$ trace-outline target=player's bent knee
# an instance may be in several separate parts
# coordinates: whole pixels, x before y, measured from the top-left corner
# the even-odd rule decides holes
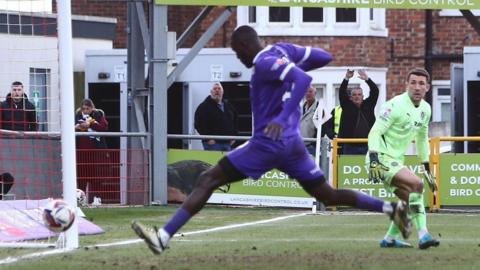
[[[422,193],[424,188],[423,182],[422,181],[418,181],[420,182],[417,182],[415,186],[413,191],[416,192]]]

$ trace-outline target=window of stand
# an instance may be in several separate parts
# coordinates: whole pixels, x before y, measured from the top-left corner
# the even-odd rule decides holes
[[[248,24],[257,30],[260,36],[363,36],[378,36],[385,37],[389,35],[385,25],[385,9],[351,8],[283,7],[252,7],[240,6],[237,10],[237,25],[243,25]]]
[[[30,68],[29,81],[29,100],[35,105],[35,109],[37,113],[38,131],[47,131],[47,127],[48,119],[47,119],[49,96],[51,81],[51,73],[50,69],[36,68]]]

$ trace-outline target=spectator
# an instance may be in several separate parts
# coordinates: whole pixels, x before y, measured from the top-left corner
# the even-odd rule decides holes
[[[79,136],[76,141],[77,149],[77,166],[78,188],[86,192],[89,204],[94,198],[105,194],[105,181],[106,177],[110,177],[109,172],[110,165],[109,158],[109,154],[104,137],[90,136]],[[81,107],[76,110],[75,119],[75,130],[83,132],[108,131],[108,123],[103,111],[96,108],[91,99],[84,99],[81,103]]]
[[[0,128],[9,130],[22,131],[37,131],[38,125],[37,126],[36,110],[34,105],[29,101],[27,96],[24,92],[23,83],[16,81],[12,83],[10,94],[9,92],[4,101],[0,103]]]
[[[331,112],[331,117],[323,124],[322,129],[322,138],[325,134],[329,138],[333,140],[333,139],[338,137],[341,118],[342,110],[341,106],[337,105]]]
[[[204,135],[228,135],[232,136],[237,135],[237,124],[238,114],[231,104],[223,98],[224,90],[222,86],[219,82],[213,84],[210,94],[197,108],[195,114],[195,121],[194,125],[199,134]],[[233,140],[222,140],[206,139],[201,141],[205,150],[214,151],[230,151],[232,146],[235,141]]]
[[[302,106],[302,113],[300,126],[301,136],[305,138],[316,138],[317,133],[317,129],[313,122],[313,118],[316,110],[320,102],[316,98],[316,90],[311,84],[306,93],[305,97],[305,101]],[[305,145],[308,151],[311,155],[315,155],[316,143],[314,142],[305,142]]]
[[[95,108],[93,101],[89,99],[84,99],[81,104],[81,107],[76,110],[75,121],[76,121],[75,130],[78,131],[88,132],[101,131],[108,131],[108,123],[106,119],[103,111]],[[92,136],[87,137],[77,137],[77,149],[102,149],[107,148],[104,138]]]
[[[365,81],[368,85],[370,89],[370,94],[368,98],[364,100],[363,92],[361,88],[359,87],[354,88],[349,95],[347,92],[347,88],[350,78],[352,78],[354,74],[354,70],[347,70],[346,75],[341,84],[339,93],[340,101],[340,105],[342,108],[342,112],[338,138],[367,138],[370,130],[372,127],[375,121],[374,109],[378,100],[379,90],[377,86],[368,76],[365,70],[361,69],[358,72],[359,78]],[[343,154],[366,154],[368,150],[368,147],[366,143],[362,144],[354,143],[356,144],[343,144]]]

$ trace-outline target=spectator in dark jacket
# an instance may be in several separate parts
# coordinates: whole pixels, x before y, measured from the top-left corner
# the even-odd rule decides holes
[[[342,108],[342,112],[338,138],[366,138],[375,121],[374,109],[378,100],[379,90],[377,86],[368,76],[365,70],[358,70],[359,78],[367,83],[370,89],[370,93],[368,98],[364,100],[363,92],[361,88],[359,87],[353,89],[350,94],[347,91],[349,80],[354,74],[354,70],[347,70],[345,78],[342,82],[339,92],[340,104]],[[368,150],[367,144],[350,143],[352,144],[343,144],[343,154],[366,154]]]
[[[195,114],[195,121],[194,126],[198,133],[202,135],[237,135],[237,122],[238,116],[236,111],[233,107],[227,100],[223,99],[224,90],[221,84],[218,82],[213,84],[210,94],[197,108]],[[205,150],[220,151],[230,151],[234,140],[221,140],[207,139],[202,141]]]
[[[36,111],[35,106],[29,101],[27,96],[24,92],[23,85],[21,82],[16,81],[12,83],[11,90],[4,101],[0,103],[0,128],[9,130],[22,131],[37,131],[38,125],[37,126]]]

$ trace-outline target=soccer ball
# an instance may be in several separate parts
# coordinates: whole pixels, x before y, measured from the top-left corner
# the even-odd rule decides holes
[[[88,203],[86,195],[84,191],[80,189],[77,189],[76,195],[77,201],[77,205],[80,207],[87,207],[88,205]]]
[[[69,229],[73,223],[75,219],[75,211],[64,201],[60,199],[56,199],[49,202],[45,208],[43,212],[43,219],[46,226],[52,231],[59,232],[63,232]]]

